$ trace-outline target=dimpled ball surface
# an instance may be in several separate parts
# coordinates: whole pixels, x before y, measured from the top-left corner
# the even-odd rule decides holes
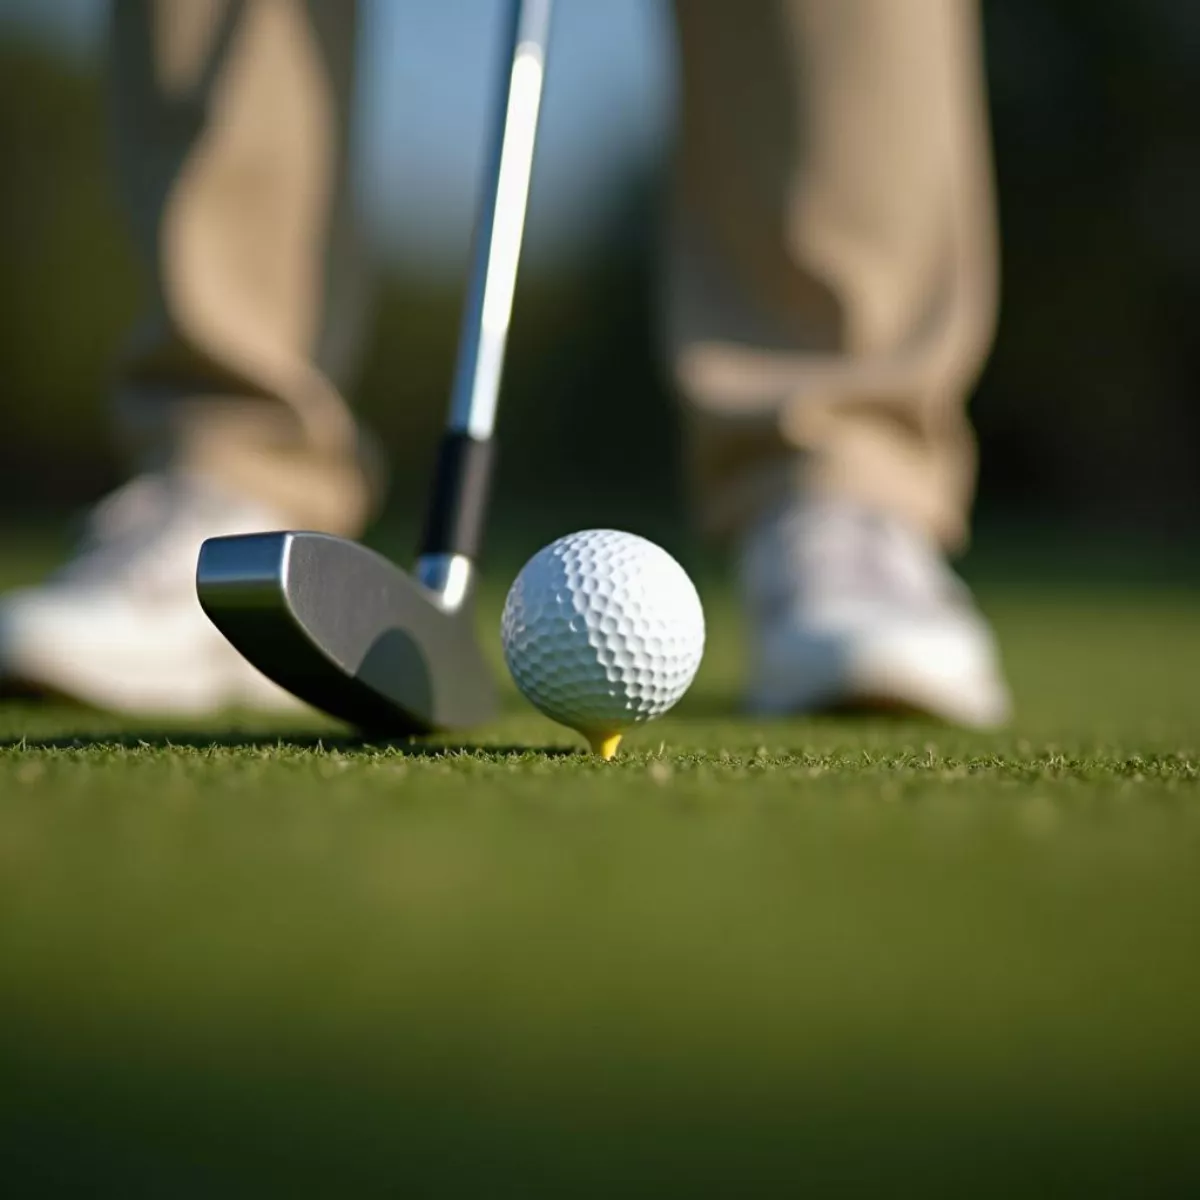
[[[564,536],[541,550],[524,566],[510,589],[502,617],[502,638],[507,664],[521,693],[548,717],[578,730],[612,732],[663,714],[679,700],[694,678],[703,654],[705,631],[703,610],[695,588],[685,571],[666,551],[640,536],[611,530],[591,530]]]

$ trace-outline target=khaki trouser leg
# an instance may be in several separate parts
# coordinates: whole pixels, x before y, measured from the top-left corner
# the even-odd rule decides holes
[[[371,505],[359,434],[334,381],[353,355],[360,295],[356,285],[345,164],[356,21],[354,0],[116,0],[112,22],[111,47],[119,175],[139,252],[150,270],[150,300],[123,365],[117,396],[119,422],[143,464],[200,471],[277,507],[298,525],[345,533],[358,531]]]
[[[964,539],[975,457],[964,404],[993,338],[997,290],[994,218],[977,0],[675,0],[682,53],[682,120],[668,257],[666,309],[667,350],[684,402],[697,495],[705,525],[728,534],[796,488],[848,496],[912,520],[952,547]]]

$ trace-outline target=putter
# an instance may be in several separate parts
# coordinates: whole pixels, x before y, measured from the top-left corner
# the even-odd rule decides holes
[[[259,670],[309,705],[375,734],[406,735],[465,728],[487,721],[496,711],[495,682],[474,630],[474,583],[487,506],[496,413],[526,210],[544,76],[552,0],[517,0],[511,10],[511,64],[505,75],[474,237],[472,266],[463,314],[451,404],[435,470],[427,520],[414,576],[359,543],[314,532],[272,532],[208,539],[200,549],[196,590],[203,610],[234,647]]]

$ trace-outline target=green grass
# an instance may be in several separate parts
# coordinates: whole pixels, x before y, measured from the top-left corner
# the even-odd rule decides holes
[[[1020,709],[1011,730],[975,735],[912,720],[747,720],[734,716],[739,638],[726,597],[710,590],[711,649],[701,679],[677,715],[638,732],[611,765],[575,754],[576,740],[507,697],[503,718],[462,745],[362,745],[330,726],[227,719],[204,727],[151,728],[64,709],[0,708],[0,1138],[7,1174],[40,1193],[78,1189],[128,1195],[326,1194],[627,1196],[870,1193],[1022,1196],[1180,1194],[1200,1182],[1200,623],[1194,591],[991,587],[982,594],[1001,631]]]

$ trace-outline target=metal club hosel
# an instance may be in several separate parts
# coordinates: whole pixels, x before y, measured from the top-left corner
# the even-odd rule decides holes
[[[424,554],[418,559],[415,572],[418,581],[433,594],[440,607],[447,612],[453,612],[462,607],[472,593],[476,572],[473,562],[465,554]]]

